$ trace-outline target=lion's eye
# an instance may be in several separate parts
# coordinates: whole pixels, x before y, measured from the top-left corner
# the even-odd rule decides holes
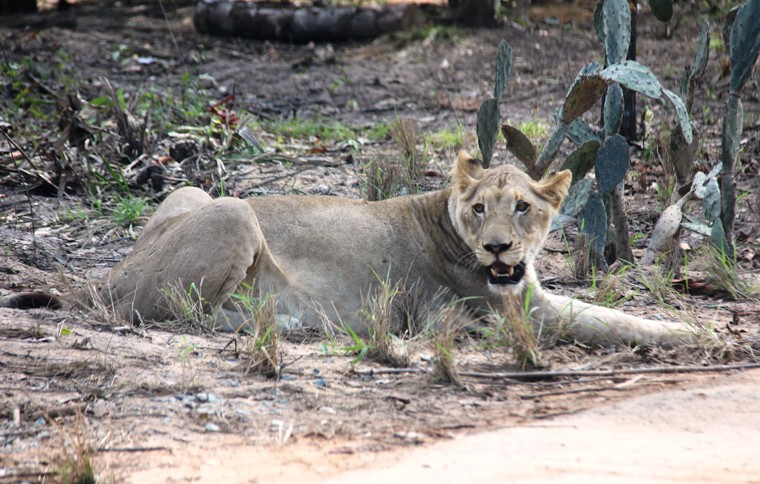
[[[516,207],[516,211],[519,212],[525,212],[529,209],[529,205],[526,201],[521,200],[517,202]]]
[[[480,214],[484,213],[485,209],[485,206],[481,203],[477,203],[472,206],[473,213]]]

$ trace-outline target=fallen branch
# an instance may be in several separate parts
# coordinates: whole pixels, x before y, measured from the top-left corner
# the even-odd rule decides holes
[[[581,377],[618,377],[622,375],[655,374],[667,374],[709,372],[724,372],[737,370],[760,369],[760,363],[749,363],[745,364],[704,366],[683,366],[636,368],[613,370],[568,370],[521,372],[496,372],[492,373],[472,372],[461,372],[460,375],[465,377],[487,379],[504,379],[520,381],[527,380]],[[352,373],[363,376],[369,376],[387,374],[427,373],[427,370],[415,368],[389,368],[360,370],[352,367]]]
[[[571,370],[549,371],[480,373],[476,372],[462,372],[460,376],[475,378],[498,379],[515,379],[519,380],[578,377],[605,376],[613,377],[622,375],[641,374],[664,374],[710,372],[723,372],[737,370],[760,369],[760,363],[749,363],[747,364],[704,366],[682,366],[638,368],[614,370],[585,370],[577,371]]]
[[[397,374],[420,373],[427,373],[427,370],[420,369],[414,368],[390,368],[376,369],[360,370],[352,366],[352,373],[363,376],[370,376],[386,374]]]
[[[140,452],[148,452],[165,451],[169,452],[173,450],[168,447],[159,446],[155,447],[137,447],[115,448],[103,447],[97,449],[97,452],[123,452],[127,453]]]

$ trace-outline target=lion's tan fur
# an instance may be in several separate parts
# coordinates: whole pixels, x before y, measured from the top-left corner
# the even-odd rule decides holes
[[[222,198],[214,200],[197,188],[181,188],[167,198],[144,228],[132,253],[100,282],[100,295],[130,321],[170,319],[164,288],[195,285],[221,325],[236,327],[245,321],[245,315],[237,314],[229,297],[243,286],[278,295],[278,311],[301,325],[316,326],[325,318],[363,330],[359,312],[364,294],[386,277],[412,285],[425,301],[440,301],[441,290],[447,290],[450,297],[464,300],[472,315],[501,305],[503,290],[523,296],[532,284],[531,315],[538,323],[555,325],[562,319],[573,319],[569,335],[581,341],[609,343],[676,343],[694,334],[684,325],[651,321],[545,293],[540,287],[532,262],[540,253],[552,219],[569,189],[570,172],[559,172],[538,183],[513,166],[484,169],[470,157],[461,153],[453,169],[451,186],[440,191],[376,202],[309,196],[273,196],[245,200]],[[525,276],[516,284],[488,284],[489,268],[497,257],[506,268],[525,262]],[[483,248],[495,242],[508,249],[497,254]],[[483,213],[475,213],[473,204],[482,204]]]

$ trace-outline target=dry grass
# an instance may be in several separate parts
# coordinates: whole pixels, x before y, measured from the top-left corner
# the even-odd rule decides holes
[[[75,416],[75,422],[73,431],[66,430],[63,426],[51,418],[46,419],[56,428],[57,432],[62,439],[60,464],[54,465],[61,483],[68,484],[93,484],[97,482],[92,462],[92,447],[87,436],[86,420],[80,411]]]
[[[576,279],[580,280],[585,279],[589,272],[591,267],[590,253],[591,247],[589,238],[587,234],[579,232],[576,239],[576,245],[573,254],[573,274]]]
[[[387,159],[380,158],[369,162],[364,169],[364,173],[366,178],[363,184],[364,188],[364,197],[369,201],[379,201],[394,197],[398,194],[402,185],[401,170],[397,163]]]
[[[464,332],[465,320],[462,316],[462,307],[454,301],[441,307],[439,311],[433,315],[428,327],[429,339],[429,344],[433,354],[433,369],[432,373],[434,382],[450,384],[459,387],[464,387],[463,382],[456,364],[457,340]]]
[[[493,311],[493,316],[497,321],[497,326],[504,337],[508,345],[513,351],[515,359],[522,369],[541,367],[541,353],[538,340],[535,333],[529,311],[532,288],[529,288],[524,301],[523,298],[510,292],[505,293],[502,297],[502,304],[501,311]]]
[[[421,295],[414,284],[408,286],[401,281],[391,283],[389,273],[383,278],[376,274],[378,282],[367,294],[362,297],[362,306],[359,312],[368,329],[367,357],[379,363],[397,367],[404,367],[410,364],[410,347],[423,324],[420,320],[424,309]]]
[[[276,298],[271,294],[260,296],[255,296],[249,293],[244,295],[233,295],[237,300],[236,304],[241,305],[240,310],[251,316],[243,332],[244,344],[244,353],[247,358],[245,365],[245,373],[254,373],[263,375],[270,378],[280,378],[283,366],[283,360],[280,342],[280,332],[276,323],[277,305]]]

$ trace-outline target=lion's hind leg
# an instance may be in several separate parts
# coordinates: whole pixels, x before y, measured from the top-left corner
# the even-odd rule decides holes
[[[115,309],[130,321],[171,319],[175,316],[170,303],[171,292],[187,291],[187,295],[210,309],[219,307],[226,301],[246,277],[264,246],[263,237],[253,210],[247,203],[235,198],[223,198],[204,201],[199,190],[190,194],[190,209],[186,199],[174,198],[175,204],[165,204],[172,201],[171,197],[157,210],[158,220],[147,224],[145,237],[141,236],[132,253],[102,281],[101,297],[111,302]]]

